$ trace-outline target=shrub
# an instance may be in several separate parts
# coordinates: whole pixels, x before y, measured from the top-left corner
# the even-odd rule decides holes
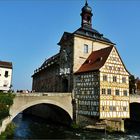
[[[10,107],[13,103],[13,98],[16,96],[10,93],[0,93],[0,122],[2,122],[2,120],[10,115],[9,112]]]

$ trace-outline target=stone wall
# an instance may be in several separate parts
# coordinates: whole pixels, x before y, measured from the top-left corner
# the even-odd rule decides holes
[[[105,43],[101,42],[98,42],[89,38],[84,37],[75,35],[74,38],[74,43],[73,58],[74,58],[73,63],[73,72],[76,72],[85,61],[88,58],[92,51],[100,50],[101,49],[110,46],[104,42]],[[84,53],[84,45],[88,45],[88,53]]]
[[[57,64],[55,65],[56,64],[52,65],[49,67],[41,71],[35,75],[33,77],[33,83],[32,90],[35,90],[37,92],[57,92],[61,91],[61,87],[62,89],[61,85],[60,78],[57,73],[58,73],[59,69],[59,66]]]
[[[98,122],[99,122],[98,118],[94,117],[86,116],[82,115],[78,115],[77,113],[77,118],[76,123],[81,127],[85,127],[89,125],[94,125]]]
[[[120,119],[115,119],[117,120],[104,120],[104,121],[106,125],[106,129],[109,131],[117,131],[124,132],[125,131],[124,128],[124,120]]]
[[[118,131],[122,132],[126,131],[124,129],[124,120],[120,119],[112,120],[100,120],[100,119],[96,117],[92,117],[81,115],[77,115],[77,119],[76,122],[80,127],[94,129],[103,129],[111,132],[114,131]]]

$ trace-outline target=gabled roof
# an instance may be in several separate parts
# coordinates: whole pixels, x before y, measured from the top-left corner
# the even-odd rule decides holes
[[[0,62],[0,67],[4,68],[8,68],[12,69],[12,63],[11,62],[1,61]]]
[[[100,33],[96,30],[92,28],[80,27],[80,28],[76,30],[73,34],[76,34],[87,37],[97,40],[109,43],[113,45],[116,45],[108,39],[103,36],[104,35]]]
[[[95,71],[100,69],[105,63],[113,47],[114,46],[109,46],[111,47],[104,48],[100,50],[94,51],[90,54],[90,55],[86,60],[75,74],[84,72]]]

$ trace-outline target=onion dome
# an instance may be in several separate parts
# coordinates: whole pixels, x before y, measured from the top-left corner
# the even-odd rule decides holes
[[[82,12],[91,13],[92,12],[92,8],[89,6],[88,5],[87,1],[86,1],[85,6],[82,8]]]

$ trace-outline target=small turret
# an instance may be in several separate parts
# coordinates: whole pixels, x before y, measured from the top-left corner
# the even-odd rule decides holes
[[[85,5],[82,9],[81,18],[82,18],[81,25],[83,27],[93,28],[92,27],[92,14],[93,16],[91,7],[88,6],[87,0],[86,0]]]

